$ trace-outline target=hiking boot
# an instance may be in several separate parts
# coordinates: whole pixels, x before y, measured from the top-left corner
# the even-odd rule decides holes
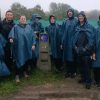
[[[66,73],[65,76],[65,78],[69,78],[71,76],[70,73]]]
[[[86,89],[90,89],[91,88],[91,84],[86,84]]]
[[[83,84],[85,82],[83,81],[85,80],[82,79],[78,80],[79,85],[80,84]]]

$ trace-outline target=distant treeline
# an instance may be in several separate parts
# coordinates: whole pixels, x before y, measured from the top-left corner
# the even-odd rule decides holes
[[[75,15],[76,17],[78,13],[78,10],[75,9],[70,6],[70,5],[62,3],[58,3],[52,2],[49,7],[50,8],[48,12],[46,12],[42,9],[40,5],[36,5],[35,7],[28,9],[24,6],[19,3],[16,3],[12,4],[11,9],[13,11],[15,19],[18,19],[20,15],[24,15],[29,19],[30,19],[32,14],[35,13],[37,13],[41,15],[43,19],[47,20],[49,16],[49,15],[54,14],[55,15],[57,19],[61,20],[65,18],[66,18],[66,11],[71,8],[74,9]],[[100,11],[96,10],[94,10],[92,11],[86,12],[86,14],[89,19],[93,19],[97,20],[100,13]]]

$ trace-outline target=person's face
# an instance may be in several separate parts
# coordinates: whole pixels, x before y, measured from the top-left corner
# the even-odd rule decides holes
[[[20,21],[21,24],[26,24],[26,17],[25,16],[21,16],[19,21]]]
[[[8,21],[12,21],[13,19],[13,13],[11,12],[7,12],[5,16],[6,20]]]
[[[50,21],[51,23],[55,23],[55,18],[53,17],[51,17]]]
[[[78,19],[80,23],[83,23],[84,21],[84,16],[80,15],[79,15]]]
[[[73,16],[73,12],[71,11],[69,11],[67,15],[69,16],[67,17],[72,17]]]

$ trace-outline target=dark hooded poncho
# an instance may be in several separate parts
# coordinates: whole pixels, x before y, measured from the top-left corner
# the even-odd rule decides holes
[[[81,26],[79,20],[77,26],[75,30],[75,34],[73,38],[73,48],[76,52],[77,54],[85,56],[91,56],[95,49],[95,36],[96,30],[93,26],[89,24],[86,17],[84,12],[83,11],[79,13],[79,17],[81,14],[84,18],[84,24],[82,25]]]
[[[36,23],[35,20],[37,19],[41,19],[41,16],[38,14],[33,14],[31,18],[31,20],[30,24],[33,30],[36,37],[36,48],[33,54],[33,58],[39,58],[39,34],[44,32],[44,29],[41,23],[40,22]]]
[[[49,37],[49,38],[50,52],[52,56],[52,57],[58,59],[56,58],[61,58],[62,56],[61,48],[60,47],[61,43],[61,39],[60,28],[58,24],[57,25],[55,21],[55,23],[51,23],[50,21],[51,17],[55,17],[54,18],[56,17],[53,15],[52,14],[49,18],[50,25],[46,27],[46,32],[48,33]],[[55,20],[56,20],[57,19],[55,19]]]
[[[6,41],[2,35],[0,33],[0,77],[3,76],[9,75],[10,73],[10,72],[4,61],[4,49],[3,48],[5,47]]]
[[[96,59],[97,60],[93,61],[93,67],[100,67],[100,21],[98,21],[98,26],[97,31],[95,37],[95,48],[96,46],[95,51],[96,55]]]
[[[70,8],[67,12],[67,14],[68,18],[63,22],[62,27],[62,31],[63,37],[62,38],[63,52],[63,57],[65,61],[73,61],[73,56],[72,45],[73,37],[75,34],[75,28],[77,23],[77,19],[75,18],[74,17],[74,11],[71,9]],[[71,17],[68,16],[68,12],[71,11],[73,14],[73,16]]]
[[[9,35],[9,38],[12,38],[14,41],[12,50],[13,54],[13,57],[15,61],[18,68],[22,67],[26,62],[27,61],[31,59],[32,59],[32,46],[36,44],[35,38],[35,34],[34,36],[33,31],[31,27],[29,27],[31,26],[27,24],[23,25],[20,24],[16,25],[15,25],[11,31]]]

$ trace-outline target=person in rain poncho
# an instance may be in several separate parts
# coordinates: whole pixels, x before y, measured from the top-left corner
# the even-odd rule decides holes
[[[6,44],[6,41],[2,35],[0,33],[0,77],[2,77],[10,75],[10,72],[4,61],[4,56],[5,58],[4,53],[4,48]]]
[[[73,44],[74,54],[76,57],[77,61],[79,65],[81,77],[81,80],[79,80],[79,83],[82,82],[80,83],[84,82],[85,84],[86,89],[90,89],[91,87],[91,56],[93,55],[94,49],[94,39],[96,30],[93,26],[88,23],[85,13],[82,11],[81,11],[78,16],[78,23],[76,28],[76,32],[73,39]]]
[[[31,23],[30,24],[33,30],[36,35],[35,34],[36,38],[36,48],[33,54],[33,61],[32,61],[35,68],[37,66],[37,62],[39,58],[39,34],[45,31],[44,30],[44,29],[40,21],[39,23],[39,21],[41,18],[42,17],[38,14],[33,14],[31,18]]]
[[[63,35],[62,40],[63,56],[64,61],[65,63],[65,67],[66,71],[65,75],[66,79],[68,77],[74,78],[76,74],[76,66],[74,64],[74,60],[72,47],[72,43],[73,37],[75,33],[75,27],[77,23],[77,20],[74,16],[74,10],[73,9],[69,9],[67,12],[67,16],[68,18],[63,22],[62,27],[62,31]]]
[[[52,61],[55,66],[57,72],[61,71],[62,61],[61,57],[62,59],[62,51],[60,47],[61,43],[61,37],[60,28],[58,24],[56,23],[56,19],[54,15],[51,15],[49,18],[50,25],[46,27],[46,32],[48,33],[49,37],[49,42],[50,50],[51,62],[52,64]]]
[[[36,44],[35,40],[35,36],[31,27],[26,22],[26,18],[25,16],[21,16],[19,20],[19,24],[14,26],[9,35],[10,44],[11,42],[12,44],[12,48],[13,58],[16,65],[15,70],[16,76],[15,80],[16,78],[16,82],[20,82],[19,77],[20,68],[23,68],[24,76],[27,77],[28,77],[28,61],[32,59],[32,53],[35,49],[35,44]]]
[[[4,17],[3,21],[0,22],[0,32],[5,40],[6,40],[6,43],[4,49],[5,57],[4,58],[5,62],[8,67],[10,71],[13,71],[12,64],[11,54],[10,45],[8,38],[9,32],[10,32],[12,28],[15,24],[13,20],[13,12],[11,10],[7,10],[9,11],[6,11],[5,18]]]
[[[95,52],[93,53],[93,57],[92,55],[94,62],[93,60],[93,64],[92,67],[93,65],[94,79],[97,87],[100,87],[100,17],[99,15],[98,26],[95,38]]]

